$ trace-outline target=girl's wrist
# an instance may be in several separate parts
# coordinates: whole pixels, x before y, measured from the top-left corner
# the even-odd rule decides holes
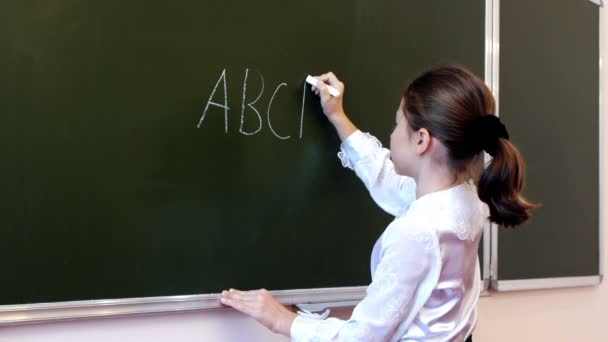
[[[343,111],[341,114],[335,114],[337,115],[329,120],[333,125],[341,140],[343,141],[351,134],[357,130],[357,128]]]
[[[291,328],[293,323],[297,317],[297,314],[293,312],[289,311],[287,311],[281,321],[278,325],[277,330],[276,332],[285,336],[290,337],[291,333]]]
[[[346,119],[347,119],[347,117],[344,111],[339,111],[331,114],[327,115],[330,122],[335,126],[339,124]]]

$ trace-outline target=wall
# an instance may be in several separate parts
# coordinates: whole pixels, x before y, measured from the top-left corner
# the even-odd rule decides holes
[[[478,324],[474,336],[475,342],[530,341],[608,341],[608,333],[605,326],[608,315],[608,284],[604,281],[600,286],[594,287],[552,290],[527,291],[508,293],[495,293],[480,300]],[[169,341],[173,342],[206,341],[259,341],[272,342],[289,340],[265,330],[255,322],[230,310],[218,310],[204,313],[188,313],[77,321],[49,324],[24,325],[0,328],[0,342],[62,342],[141,341],[154,342]],[[604,180],[608,176],[608,148],[605,136],[608,135],[608,124],[604,123],[601,128],[602,174]],[[608,19],[605,8],[600,13],[601,29],[601,52],[604,57],[608,51]],[[601,209],[604,232],[608,231],[605,216],[608,211],[608,201],[603,201]],[[608,87],[603,87],[601,97],[603,104],[608,101]],[[601,76],[603,84],[607,84],[608,72],[602,67]],[[608,182],[603,181],[601,194],[608,193]],[[608,250],[608,234],[604,234],[603,240],[604,250]],[[606,274],[608,261],[604,255],[604,274]],[[348,309],[338,313],[348,316]],[[601,115],[606,116],[606,107]]]

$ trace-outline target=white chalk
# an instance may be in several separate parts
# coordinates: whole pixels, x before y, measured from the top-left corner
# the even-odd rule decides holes
[[[340,94],[340,92],[335,88],[331,86],[326,84],[327,87],[329,91],[330,95],[335,96],[339,96]],[[309,75],[308,75],[306,79],[306,82],[316,87],[317,85],[318,80],[315,78]]]

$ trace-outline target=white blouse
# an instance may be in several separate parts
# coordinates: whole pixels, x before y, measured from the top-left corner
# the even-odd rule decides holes
[[[396,218],[386,229],[374,247],[371,259],[372,282],[367,289],[367,295],[355,308],[349,320],[341,320],[303,312],[295,319],[291,328],[291,339],[296,342],[319,341],[463,341],[473,330],[476,320],[476,306],[480,292],[480,273],[477,252],[484,225],[489,215],[488,207],[479,200],[474,186],[467,183],[415,198],[415,184],[414,179],[396,174],[389,150],[383,148],[378,140],[369,134],[358,131],[349,136],[343,143],[339,156],[344,166],[353,169],[366,186],[375,202],[383,209]]]

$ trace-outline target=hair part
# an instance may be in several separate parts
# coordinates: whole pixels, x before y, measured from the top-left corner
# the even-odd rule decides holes
[[[483,150],[476,136],[469,128],[475,125],[476,121],[487,115],[495,115],[495,100],[485,83],[466,68],[454,65],[447,65],[434,68],[425,72],[415,79],[405,90],[402,109],[410,127],[414,132],[424,127],[436,138],[440,140],[448,150],[448,161],[450,168],[457,172],[466,172]],[[522,194],[525,183],[525,163],[519,150],[509,140],[497,137],[493,159],[481,173],[478,183],[478,196],[490,209],[490,221],[505,227],[513,227],[526,222],[531,216],[531,210],[539,206],[528,201]]]

